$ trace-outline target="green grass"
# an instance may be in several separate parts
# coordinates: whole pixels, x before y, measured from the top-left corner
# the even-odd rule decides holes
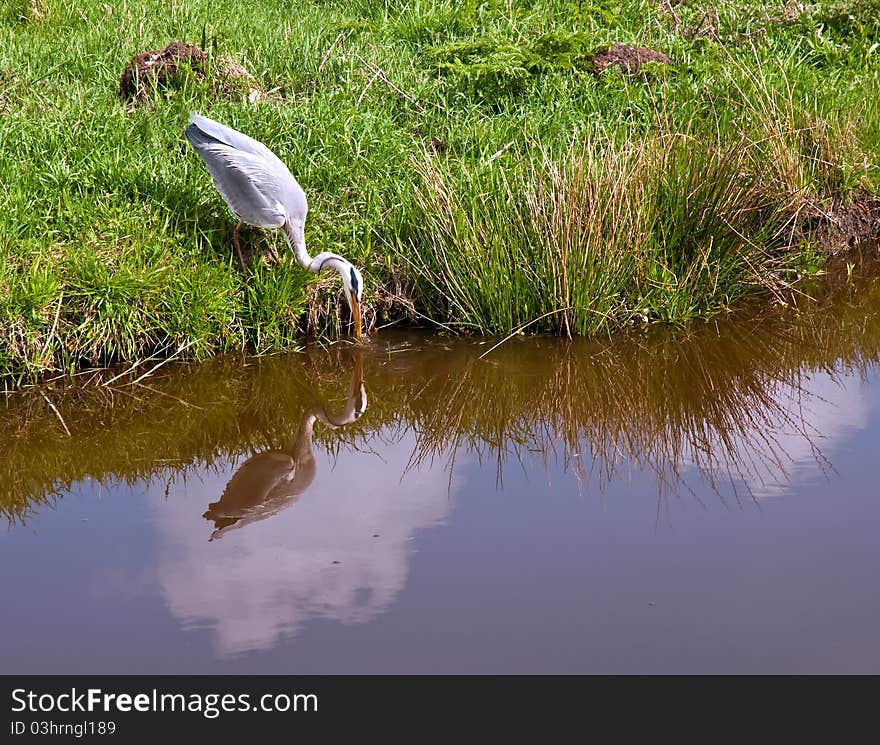
[[[363,268],[369,301],[393,318],[407,315],[404,305],[387,301],[389,277],[402,276],[415,304],[412,316],[466,331],[504,333],[533,321],[528,330],[589,334],[653,320],[677,323],[718,312],[756,291],[776,293],[821,263],[822,247],[802,240],[798,222],[811,210],[827,211],[877,187],[880,146],[880,2],[864,0],[782,5],[737,0],[716,5],[717,16],[696,5],[647,2],[319,2],[298,5],[266,0],[247,9],[232,1],[9,0],[0,11],[0,320],[0,376],[21,380],[56,371],[166,354],[204,357],[217,351],[290,349],[305,332],[340,334],[339,280],[318,290],[286,251],[280,266],[262,261],[268,242],[282,250],[282,236],[243,233],[256,258],[252,276],[243,277],[231,247],[233,220],[183,136],[190,110],[198,110],[261,139],[280,155],[305,187],[311,204],[306,233],[310,251],[337,250]],[[175,38],[206,45],[214,61],[224,54],[246,65],[267,95],[255,104],[191,76],[143,106],[127,109],[117,97],[119,75],[135,52],[162,47]],[[676,66],[651,65],[635,77],[590,73],[591,53],[612,42],[649,46],[670,55]]]

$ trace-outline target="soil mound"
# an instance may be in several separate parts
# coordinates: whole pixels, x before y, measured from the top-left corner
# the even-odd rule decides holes
[[[208,54],[196,45],[175,40],[162,49],[142,52],[133,57],[122,73],[119,86],[119,94],[123,101],[136,104],[145,102],[155,90],[180,84],[187,74],[195,74],[198,79],[209,81],[212,94],[226,96],[240,95],[253,101],[265,98],[265,94],[257,81],[242,65],[225,55],[209,59]]]
[[[880,200],[866,195],[861,195],[851,203],[843,205],[838,204],[828,207],[812,206],[808,208],[800,226],[800,237],[811,241],[821,250],[832,255],[845,251],[860,244],[877,242],[880,237]]]
[[[592,57],[592,71],[595,75],[599,75],[611,66],[616,66],[623,74],[636,74],[645,63],[652,62],[657,62],[668,65],[673,65],[672,61],[667,55],[648,48],[640,47],[633,47],[621,44],[615,44],[605,50],[600,51]]]
[[[141,102],[148,98],[154,88],[168,87],[181,77],[183,65],[187,67],[198,75],[206,76],[207,54],[197,46],[179,41],[173,41],[161,50],[141,52],[135,56],[124,70],[120,79],[119,94],[124,101]]]

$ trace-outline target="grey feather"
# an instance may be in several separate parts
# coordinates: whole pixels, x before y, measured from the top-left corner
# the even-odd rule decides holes
[[[271,150],[262,143],[234,129],[196,113],[192,113],[190,127],[195,129],[201,136],[212,138],[227,145],[232,148],[259,156],[269,161],[274,161],[282,168],[287,169],[284,165]]]
[[[286,220],[304,222],[307,210],[305,194],[284,163],[263,144],[235,130],[200,115],[193,113],[191,123],[186,130],[186,137],[204,161],[218,191],[234,214],[243,221],[259,227],[280,228]]]

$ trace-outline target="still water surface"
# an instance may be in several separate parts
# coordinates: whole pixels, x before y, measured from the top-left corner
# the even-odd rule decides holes
[[[800,314],[780,309],[675,331],[657,330],[604,342],[516,338],[487,353],[493,343],[401,332],[377,334],[358,350],[343,344],[284,357],[165,366],[134,386],[136,373],[101,386],[98,380],[9,394],[2,409],[0,508],[9,522],[0,529],[0,671],[5,673],[728,672],[880,672],[880,373],[880,279],[871,272],[848,283],[813,290],[819,301]]]

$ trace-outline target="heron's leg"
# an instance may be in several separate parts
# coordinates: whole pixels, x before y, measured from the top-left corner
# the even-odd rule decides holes
[[[248,271],[241,251],[239,237],[243,222],[239,221],[234,230],[233,235],[233,244],[237,253],[244,274],[247,275]]]

